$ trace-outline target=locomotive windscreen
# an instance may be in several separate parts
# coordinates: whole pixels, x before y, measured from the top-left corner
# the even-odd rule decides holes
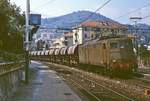
[[[111,53],[111,58],[116,59],[123,59],[132,58],[134,56],[133,49],[132,41],[129,39],[119,39],[121,40],[117,40],[110,42],[110,53],[111,51],[110,55]]]

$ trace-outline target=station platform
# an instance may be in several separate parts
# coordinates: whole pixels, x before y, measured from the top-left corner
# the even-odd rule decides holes
[[[71,89],[63,80],[63,79],[58,76],[55,71],[49,70],[49,67],[45,66],[41,63],[34,61],[32,61],[30,67],[32,75],[30,75],[30,81],[28,85],[25,85],[21,86],[19,90],[9,99],[6,101],[81,101],[80,97],[78,97],[76,93],[72,90]]]

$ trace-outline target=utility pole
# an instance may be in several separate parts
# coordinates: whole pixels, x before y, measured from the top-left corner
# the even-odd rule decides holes
[[[137,29],[136,28],[138,21],[139,21],[143,18],[139,17],[130,17],[130,20],[134,22],[135,34],[137,34]]]
[[[138,34],[137,29],[137,25],[138,21],[139,21],[143,18],[139,17],[130,17],[130,20],[134,22],[134,27],[135,31],[134,35],[135,33],[134,37],[136,35],[135,39],[134,40],[135,47],[137,50],[137,54],[136,52],[137,57],[138,61],[137,59],[138,63],[138,67],[140,62],[141,65],[141,60],[139,54],[139,48],[140,48],[138,40],[140,40],[136,38],[138,38],[137,32]]]
[[[29,81],[29,34],[30,30],[29,27],[30,27],[29,23],[30,9],[30,0],[26,0],[26,23],[25,36],[25,47],[26,45],[25,49],[26,47],[25,52],[26,63],[25,68],[25,83],[28,83]]]

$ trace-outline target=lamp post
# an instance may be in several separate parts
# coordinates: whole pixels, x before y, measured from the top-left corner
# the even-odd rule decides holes
[[[25,56],[26,60],[25,71],[25,83],[28,83],[29,79],[29,31],[30,33],[29,27],[30,27],[29,23],[30,9],[30,0],[27,0],[26,3],[26,14],[25,19],[26,17],[26,23],[25,36],[25,47],[26,45],[25,50]]]

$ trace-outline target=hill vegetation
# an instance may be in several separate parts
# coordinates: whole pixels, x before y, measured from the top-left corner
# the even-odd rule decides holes
[[[71,28],[79,24],[89,17],[91,14],[92,16],[87,20],[92,21],[106,21],[115,22],[115,21],[102,15],[101,14],[88,11],[77,11],[79,12],[75,12],[61,16],[52,18],[48,18],[42,19],[42,25],[47,27],[54,28]]]

